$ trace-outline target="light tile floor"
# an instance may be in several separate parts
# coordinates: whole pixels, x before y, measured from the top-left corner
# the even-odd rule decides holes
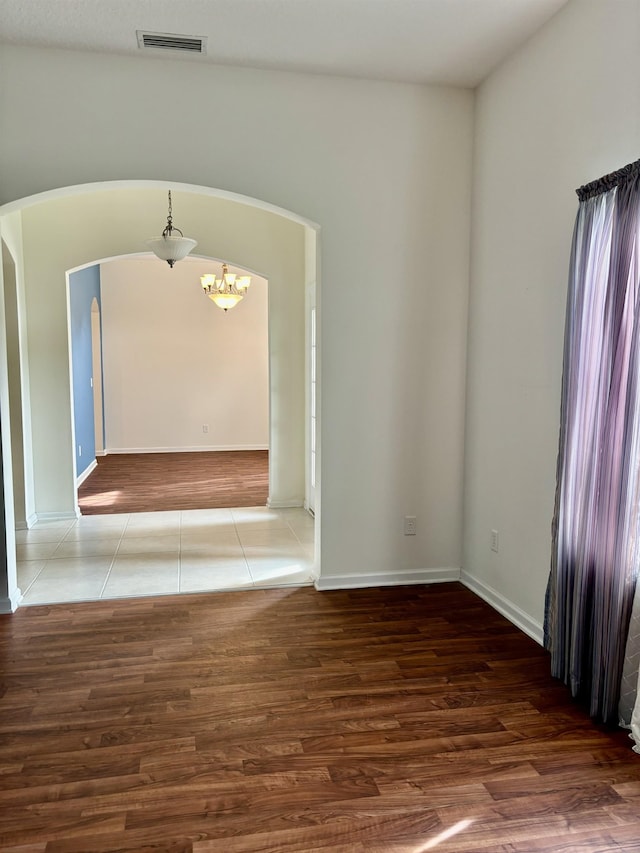
[[[24,595],[20,605],[32,605],[161,594],[312,584],[317,575],[314,570],[314,519],[303,509],[271,509],[264,507],[198,510],[95,516],[84,516],[77,520],[39,523],[28,531],[16,531],[18,585]]]

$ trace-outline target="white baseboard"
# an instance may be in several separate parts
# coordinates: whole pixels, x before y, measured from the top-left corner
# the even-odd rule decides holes
[[[468,588],[489,604],[522,631],[541,645],[545,644],[543,639],[544,635],[542,624],[533,619],[516,605],[489,586],[483,583],[463,570],[459,580]]]
[[[4,597],[0,598],[0,614],[10,614],[15,612],[18,608],[23,597],[20,589],[16,588],[11,596]]]
[[[96,451],[96,454],[95,452],[96,457],[103,457],[107,455],[108,455],[108,451],[104,450],[100,451]]]
[[[58,512],[36,513],[36,521],[39,522],[73,520],[80,518],[80,512],[78,508],[75,512]]]
[[[269,498],[267,501],[267,507],[276,509],[281,508],[302,508],[304,503],[300,500],[282,501],[273,501]]]
[[[408,584],[427,584],[458,581],[460,577],[460,568],[436,568],[411,570],[396,572],[355,575],[335,575],[331,576],[322,574],[315,582],[315,586],[319,591],[387,586],[398,586]]]
[[[76,479],[76,488],[80,486],[97,467],[97,461],[94,459],[87,467]]]
[[[37,517],[35,513],[33,513],[24,521],[16,521],[14,528],[16,530],[27,530],[31,529],[37,521]]]
[[[240,451],[269,450],[269,445],[218,445],[214,446],[191,446],[169,447],[130,447],[126,448],[110,447],[101,455],[118,454],[123,454],[164,453],[196,452],[227,451]]]

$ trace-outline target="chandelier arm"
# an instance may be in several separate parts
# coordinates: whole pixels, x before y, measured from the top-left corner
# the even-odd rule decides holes
[[[163,237],[172,236],[172,232],[178,232],[183,238],[184,236],[183,231],[173,225],[169,220],[167,225],[163,231],[162,234]]]

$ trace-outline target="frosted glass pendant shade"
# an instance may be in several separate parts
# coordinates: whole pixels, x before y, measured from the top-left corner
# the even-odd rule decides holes
[[[189,254],[197,245],[197,241],[190,238],[179,236],[161,236],[147,240],[147,245],[156,256],[162,260],[167,261],[171,267],[177,261],[181,260]]]
[[[230,293],[220,292],[218,293],[209,294],[209,295],[216,305],[226,311],[230,308],[234,307],[242,300],[243,296],[236,293]]]

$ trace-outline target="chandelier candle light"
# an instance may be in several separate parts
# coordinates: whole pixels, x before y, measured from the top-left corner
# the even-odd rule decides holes
[[[153,238],[147,241],[147,244],[153,253],[159,258],[166,261],[172,269],[175,262],[185,258],[196,246],[197,242],[190,238],[184,237],[183,232],[172,224],[172,207],[171,190],[168,193],[168,211],[167,224],[163,231],[161,236]]]
[[[218,280],[214,274],[206,274],[200,277],[204,293],[212,299],[217,306],[226,311],[239,303],[245,294],[251,282],[251,277],[246,275],[240,276],[228,272],[227,263],[222,263],[222,277]]]

